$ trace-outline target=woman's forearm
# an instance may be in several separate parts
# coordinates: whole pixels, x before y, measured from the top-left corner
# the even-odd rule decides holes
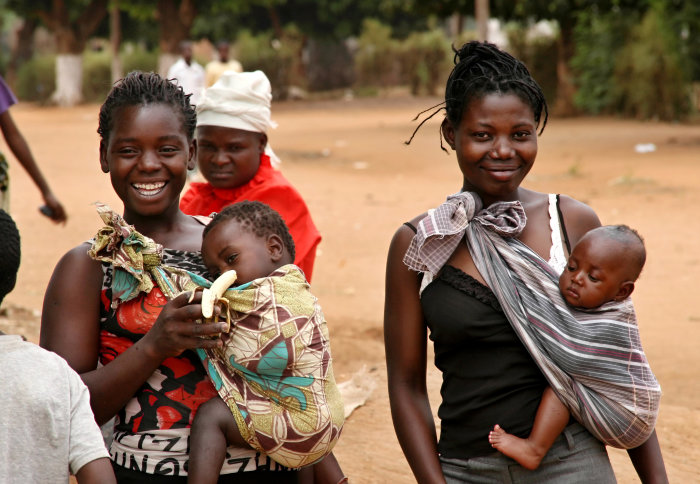
[[[141,346],[139,341],[126,350],[107,365],[101,366],[92,371],[81,374],[81,378],[90,391],[91,406],[97,422],[100,426],[108,421],[119,412],[138,391],[159,366],[161,362],[159,358],[149,355],[147,350]]]
[[[436,431],[427,393],[422,394],[404,389],[390,389],[390,397],[392,417],[396,434],[404,454],[418,483],[422,484],[435,483],[444,484],[445,480],[443,475],[438,457]]]

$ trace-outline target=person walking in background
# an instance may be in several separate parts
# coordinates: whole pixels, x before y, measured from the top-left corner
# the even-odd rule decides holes
[[[217,43],[217,49],[218,59],[213,60],[208,63],[205,68],[205,73],[206,87],[211,87],[221,76],[225,71],[242,72],[243,70],[241,63],[234,59],[230,59],[230,45],[228,41],[221,41]]]
[[[0,482],[4,484],[47,483],[69,483],[69,474],[76,475],[79,484],[112,484],[116,482],[100,430],[96,423],[90,407],[90,393],[80,377],[61,357],[23,339],[20,335],[9,335],[0,331],[0,386],[5,394],[0,400]],[[0,303],[14,288],[21,257],[19,232],[12,218],[4,211],[0,209]]]
[[[197,155],[198,169],[207,182],[193,182],[181,199],[180,206],[186,214],[207,216],[229,204],[244,200],[260,201],[269,205],[282,216],[292,235],[296,249],[295,264],[303,270],[307,280],[311,281],[317,247],[321,240],[321,236],[312,219],[308,208],[302,196],[273,164],[277,158],[268,142],[267,131],[277,126],[271,119],[271,84],[262,71],[239,73],[227,72],[211,87],[206,90],[203,100],[197,107]]]
[[[0,75],[0,129],[9,148],[30,176],[41,193],[45,205],[40,208],[42,213],[56,223],[66,223],[67,216],[63,206],[52,191],[33,156],[26,140],[15,123],[9,111],[10,107],[18,102],[16,98]],[[9,166],[4,156],[0,151],[0,208],[9,211]]]
[[[191,41],[184,41],[180,43],[180,51],[181,57],[169,69],[167,75],[167,79],[175,79],[182,88],[185,94],[191,94],[190,102],[195,105],[199,104],[205,84],[205,75],[204,68],[193,59],[193,46]]]

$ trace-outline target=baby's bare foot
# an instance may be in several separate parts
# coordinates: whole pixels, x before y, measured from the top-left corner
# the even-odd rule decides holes
[[[489,441],[492,447],[496,449],[505,455],[512,458],[522,466],[530,470],[536,469],[539,465],[543,457],[545,452],[538,451],[535,445],[527,439],[523,439],[507,433],[499,425],[495,425],[493,430],[489,432]]]

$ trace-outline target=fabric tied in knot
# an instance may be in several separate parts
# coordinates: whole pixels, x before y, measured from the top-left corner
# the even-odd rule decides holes
[[[517,237],[523,230],[527,220],[525,212],[519,201],[498,202],[482,209],[482,203],[478,195],[472,192],[460,192],[448,197],[446,201],[435,209],[429,210],[427,215],[418,223],[417,232],[411,242],[403,260],[408,267],[415,271],[436,274],[444,265],[456,249],[459,243],[463,238],[469,223],[473,221],[503,237]]]
[[[128,301],[143,293],[148,293],[157,285],[167,298],[171,298],[184,290],[194,286],[184,270],[163,266],[163,247],[152,239],[140,233],[107,205],[97,202],[96,206],[99,215],[106,225],[100,229],[92,240],[88,255],[92,258],[112,265],[114,269],[112,284],[112,307],[116,308],[120,302]],[[174,279],[178,284],[171,284]]]

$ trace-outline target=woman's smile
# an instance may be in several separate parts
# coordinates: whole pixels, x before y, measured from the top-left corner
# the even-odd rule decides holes
[[[537,152],[536,121],[531,107],[515,94],[492,93],[472,100],[463,114],[461,122],[455,127],[449,122],[443,124],[443,134],[457,154],[458,162],[464,178],[463,188],[479,193],[482,199],[489,204],[495,201],[513,198],[520,184],[533,165]]]
[[[483,166],[482,164],[481,170],[486,172],[487,175],[492,177],[495,181],[502,182],[506,182],[513,178],[518,172],[520,168],[519,166],[514,166],[510,165],[504,166]]]
[[[162,181],[157,182],[141,183],[132,183],[132,187],[141,195],[145,197],[152,197],[157,195],[161,193],[168,182]]]

